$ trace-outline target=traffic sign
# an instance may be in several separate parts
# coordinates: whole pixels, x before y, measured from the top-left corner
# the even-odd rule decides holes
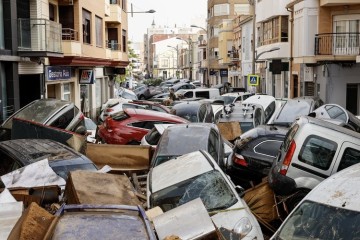
[[[258,86],[259,84],[259,75],[247,75],[248,83],[248,85],[253,86]]]

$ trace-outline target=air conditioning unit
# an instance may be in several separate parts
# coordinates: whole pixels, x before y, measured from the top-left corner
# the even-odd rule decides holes
[[[314,71],[313,67],[306,67],[305,65],[304,70],[304,82],[314,82]]]

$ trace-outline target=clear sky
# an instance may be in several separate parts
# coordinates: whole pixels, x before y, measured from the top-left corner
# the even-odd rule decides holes
[[[199,25],[205,28],[205,21],[207,13],[207,0],[128,0],[128,12],[131,12],[131,3],[133,6],[133,11],[136,12],[146,11],[152,9],[156,11],[155,13],[134,13],[132,18],[128,13],[128,32],[129,40],[133,42],[138,42],[143,41],[143,36],[146,32],[147,28],[150,28],[154,19],[156,26],[165,26],[172,27],[176,26],[181,27],[187,26],[188,27],[192,24]]]

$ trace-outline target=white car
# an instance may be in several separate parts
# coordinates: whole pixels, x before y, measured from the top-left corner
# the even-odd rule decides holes
[[[264,110],[265,118],[265,122],[267,123],[270,119],[274,113],[276,108],[276,100],[273,96],[267,95],[262,95],[258,94],[260,95],[254,95],[249,97],[241,103],[246,104],[248,103],[253,104],[258,104],[262,106]]]
[[[248,98],[253,95],[252,93],[248,92],[230,92],[232,93],[227,93],[223,94],[219,97],[216,99],[220,99],[224,101],[224,105],[226,105],[237,102],[241,102],[240,103]]]
[[[174,124],[155,124],[153,129],[148,132],[142,139],[140,145],[149,146],[153,146],[151,147],[156,148],[156,146],[159,140],[166,128]]]
[[[305,197],[289,215],[271,239],[358,239],[360,235],[360,206],[358,198],[360,191],[359,185],[360,179],[360,164],[356,164],[341,171],[329,177],[319,184],[309,193]],[[356,158],[348,160],[358,161],[359,156],[358,154]]]
[[[104,122],[106,118],[112,114],[122,111],[127,108],[131,108],[146,109],[146,108],[147,107],[136,104],[130,103],[129,102],[133,100],[122,98],[116,98],[112,99],[108,99],[108,101],[102,105],[102,106],[98,121],[100,123]]]
[[[85,117],[85,125],[87,132],[87,142],[92,143],[96,143],[96,132],[97,126],[93,120],[89,118]]]
[[[205,151],[196,151],[176,158],[168,161],[151,169],[148,175],[147,183],[147,204],[149,209],[158,206],[165,212],[198,198],[200,198],[209,212],[211,212],[211,218],[217,228],[223,227],[241,236],[241,239],[254,239],[261,240],[263,237],[259,224],[244,200],[239,195],[244,195],[244,190],[238,186],[235,187],[233,183],[224,173],[217,164],[210,154]]]

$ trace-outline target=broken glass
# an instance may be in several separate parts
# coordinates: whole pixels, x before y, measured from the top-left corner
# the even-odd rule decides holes
[[[186,203],[195,199],[200,198],[208,211],[226,209],[233,205],[237,202],[237,199],[230,187],[219,171],[214,170],[186,180],[152,194],[151,199],[151,203],[152,207],[157,206],[161,207],[163,211],[167,211],[171,209]]]
[[[278,239],[315,239],[319,240],[352,239],[360,239],[360,216],[359,212],[331,206],[309,201],[304,201],[291,215],[280,230],[278,235]]]

